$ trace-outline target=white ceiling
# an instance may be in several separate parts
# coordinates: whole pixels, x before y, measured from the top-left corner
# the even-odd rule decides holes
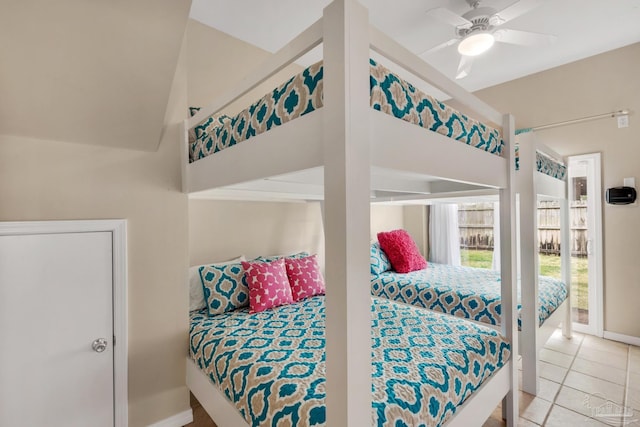
[[[519,46],[497,43],[490,51],[475,59],[469,76],[457,81],[468,90],[474,91],[640,41],[640,0],[543,0],[536,8],[504,24],[505,28],[557,35],[555,43],[544,48]],[[331,0],[193,0],[190,17],[196,20],[268,51],[274,52],[322,16],[322,9]],[[427,10],[443,6],[461,15],[471,9],[465,0],[360,0],[369,10],[371,23],[417,54],[456,36],[453,27],[428,15]],[[455,75],[459,59],[455,45],[422,57],[452,79]],[[482,5],[501,10],[515,2],[514,0],[483,0]]]

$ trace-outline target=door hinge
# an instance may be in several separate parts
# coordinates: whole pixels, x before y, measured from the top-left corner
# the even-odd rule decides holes
[[[112,344],[115,348],[116,342],[116,336],[114,335],[113,334]]]

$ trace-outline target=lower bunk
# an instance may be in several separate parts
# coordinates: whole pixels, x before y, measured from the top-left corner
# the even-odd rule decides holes
[[[372,295],[488,324],[498,326],[500,322],[501,310],[500,275],[499,271],[478,268],[441,264],[430,262],[427,268],[405,273],[397,273],[393,271],[385,271],[371,277]],[[538,316],[539,326],[543,325],[567,299],[568,291],[565,282],[546,276],[539,276],[538,301]],[[521,328],[521,319],[518,315],[518,327]],[[521,304],[517,306],[520,313]]]
[[[486,269],[440,264],[430,262],[427,268],[407,273],[398,273],[389,270],[379,271],[381,263],[376,247],[372,245],[372,266],[371,289],[372,295],[414,306],[452,315],[499,328],[501,312],[500,277],[499,272]],[[558,327],[566,321],[569,308],[567,285],[560,280],[546,276],[539,276],[538,299],[538,350],[544,345]],[[522,329],[520,316],[521,304],[517,305],[518,313],[518,329]]]
[[[499,329],[501,316],[501,289],[500,274],[496,271],[485,269],[430,263],[426,267],[403,273],[392,271],[392,264],[378,242],[371,244],[371,291],[372,295],[409,305],[463,318]],[[539,276],[537,298],[537,323],[534,328],[528,327],[522,328],[520,284],[518,284],[518,293],[517,317],[520,342],[535,343],[529,348],[520,344],[519,352],[523,357],[522,367],[523,373],[523,389],[532,394],[537,394],[539,373],[538,358],[540,351],[557,328],[562,325],[564,337],[570,338],[571,334],[569,290],[564,282],[547,276]]]
[[[187,385],[218,426],[263,425],[321,426],[326,424],[325,401],[325,308],[323,296],[317,296],[271,310],[252,314],[245,308],[210,317],[205,310],[192,312],[190,322],[190,354],[187,360]],[[495,330],[461,319],[374,297],[372,301],[372,389],[372,402],[371,425],[460,426],[479,424],[488,417],[509,390],[512,365],[510,343]]]

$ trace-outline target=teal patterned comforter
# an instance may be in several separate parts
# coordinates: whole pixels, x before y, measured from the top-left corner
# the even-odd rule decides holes
[[[205,310],[192,312],[190,320],[190,356],[235,406],[251,426],[325,426],[325,308],[323,295],[259,313],[250,314],[244,309],[209,317]],[[494,330],[460,319],[373,297],[372,305],[372,426],[439,426],[448,420],[462,403],[493,373],[509,360],[511,352],[509,342]]]
[[[323,68],[321,61],[305,69],[235,116],[213,115],[195,127],[189,143],[189,155],[192,162],[242,142],[256,135],[320,108],[323,106]],[[375,61],[370,60],[370,106],[375,109],[488,152],[500,155],[504,144],[498,130],[485,125],[458,112],[417,89]],[[199,109],[191,107],[191,113],[193,114]]]
[[[536,152],[536,167],[537,171],[557,179],[565,181],[566,180],[567,166],[539,152]],[[515,160],[516,170],[519,170],[519,165],[520,161],[519,154],[519,146],[516,144],[515,151]]]
[[[501,292],[499,272],[492,270],[439,264],[430,262],[426,269],[404,274],[388,271],[376,276],[371,276],[371,290],[373,295],[384,298],[493,325],[499,325],[501,312]],[[539,276],[538,300],[539,304],[539,325],[543,323],[567,297],[567,287],[562,281],[545,276]],[[518,315],[518,326],[521,327],[521,319]],[[518,288],[518,300],[520,300],[520,293]],[[522,304],[518,304],[519,312]]]

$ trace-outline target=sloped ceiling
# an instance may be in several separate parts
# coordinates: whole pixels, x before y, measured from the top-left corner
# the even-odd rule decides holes
[[[0,134],[154,151],[158,146],[169,96],[191,3],[187,0],[3,0],[0,16]]]

